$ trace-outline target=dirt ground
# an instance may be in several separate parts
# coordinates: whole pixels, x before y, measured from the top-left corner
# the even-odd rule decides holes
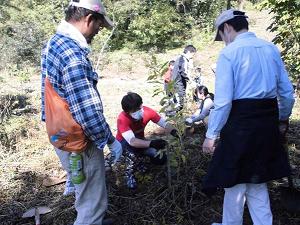
[[[56,156],[47,139],[44,125],[40,121],[40,82],[38,71],[31,71],[30,82],[21,81],[16,77],[10,75],[1,83],[0,128],[1,147],[0,156],[0,225],[27,225],[34,224],[33,218],[27,219],[21,218],[22,214],[31,207],[42,205],[48,205],[53,211],[41,217],[42,224],[49,225],[69,225],[74,221],[76,214],[73,204],[74,196],[63,197],[64,183],[46,188],[43,183],[46,177],[59,177],[64,173]],[[213,222],[221,222],[223,191],[219,191],[216,196],[210,199],[201,194],[201,178],[205,173],[210,157],[200,152],[205,130],[201,125],[195,128],[194,133],[188,134],[183,143],[181,155],[184,159],[179,165],[172,167],[171,180],[172,187],[168,189],[168,175],[166,166],[154,167],[146,163],[150,170],[145,174],[138,174],[139,185],[137,190],[133,191],[128,190],[125,186],[123,178],[124,165],[122,164],[107,173],[107,185],[109,196],[108,216],[115,219],[115,225],[176,225],[209,225]],[[104,107],[106,118],[114,134],[116,133],[116,117],[121,110],[120,102],[123,95],[130,90],[139,93],[143,98],[144,104],[158,110],[162,107],[159,103],[162,95],[152,97],[155,85],[147,82],[148,72],[144,59],[148,53],[122,53],[111,55],[123,59],[122,64],[113,63],[109,62],[103,66],[99,87]],[[210,42],[201,47],[194,62],[202,67],[205,83],[213,93],[214,75],[211,68],[216,61],[218,53],[223,45]],[[287,212],[280,203],[279,186],[287,181],[269,183],[272,210],[274,215],[274,225],[300,225],[300,214]],[[299,132],[300,124],[299,100],[293,112],[289,135],[289,148],[294,170],[294,177],[300,179],[300,136]],[[269,23],[270,15],[266,12],[249,11],[250,27],[260,37],[271,40],[274,35],[265,30]],[[174,143],[174,139],[161,133],[157,126],[150,124],[146,132],[149,137],[160,136]],[[183,50],[178,49],[156,56],[162,61],[167,61],[173,58]],[[250,225],[252,221],[246,208],[243,224]]]

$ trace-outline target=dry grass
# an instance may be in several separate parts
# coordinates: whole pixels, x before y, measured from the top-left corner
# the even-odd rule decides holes
[[[74,198],[62,196],[64,185],[62,184],[47,188],[42,185],[42,181],[45,175],[58,176],[63,173],[57,158],[47,139],[44,126],[40,121],[39,107],[40,103],[40,84],[38,72],[34,70],[30,77],[30,82],[21,81],[18,77],[8,75],[7,71],[3,71],[0,75],[1,94],[0,111],[3,115],[0,126],[1,149],[0,154],[0,225],[18,225],[33,224],[33,219],[22,219],[21,215],[27,208],[39,205],[46,205],[52,208],[52,212],[42,217],[42,224],[55,225],[64,225],[71,224],[76,215],[73,205]],[[203,139],[204,129],[200,127],[192,136],[185,139],[183,154],[186,158],[186,163],[181,165],[179,171],[172,176],[173,185],[171,189],[167,189],[167,176],[165,167],[151,168],[147,174],[138,176],[139,182],[139,188],[135,191],[129,191],[124,185],[122,174],[122,166],[117,170],[107,174],[107,184],[109,192],[109,205],[108,214],[116,219],[116,224],[140,225],[145,224],[188,224],[207,225],[221,220],[222,195],[221,191],[212,199],[208,199],[200,192],[201,184],[201,178],[205,172],[209,158],[199,151]],[[109,55],[103,66],[99,87],[105,109],[104,113],[114,133],[116,132],[116,117],[121,110],[120,102],[123,95],[130,91],[135,91],[143,97],[144,104],[159,110],[159,103],[161,96],[151,97],[154,89],[153,84],[147,83],[148,71],[144,63],[145,53],[134,53],[118,52]],[[206,84],[212,92],[213,90],[214,75],[211,70],[210,66],[215,63],[219,51],[223,45],[210,42],[202,47],[195,60],[195,64],[202,66]],[[300,214],[290,214],[283,210],[279,200],[278,190],[276,184],[270,184],[272,205],[275,225],[293,225],[300,224]],[[293,113],[291,127],[289,135],[292,160],[298,172],[300,167],[299,162],[300,136],[299,132],[300,122],[300,105],[298,100]],[[250,16],[256,17],[251,23],[258,35],[270,39],[270,34],[264,31],[265,21],[268,12],[250,12]],[[182,51],[178,49],[157,56],[160,62],[166,62]],[[147,134],[152,136],[155,131],[155,125],[149,125],[147,129]],[[23,109],[25,104],[29,106],[29,110],[14,114],[19,109]],[[246,210],[245,224],[250,224],[250,219]]]

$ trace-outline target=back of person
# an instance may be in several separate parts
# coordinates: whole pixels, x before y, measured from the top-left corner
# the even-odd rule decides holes
[[[188,71],[187,65],[188,67],[188,62],[187,58],[182,55],[181,55],[179,56],[178,56],[174,64],[174,67],[171,74],[171,80],[175,82],[175,83],[183,81],[182,80],[181,72],[182,73],[184,71]]]
[[[288,120],[294,103],[293,89],[277,48],[272,44],[259,39],[249,30],[247,17],[244,12],[232,9],[221,12],[215,22],[216,32],[215,41],[223,41],[226,46],[221,52],[218,60],[215,84],[215,108],[211,111],[206,137],[202,146],[203,151],[213,155],[207,173],[203,179],[202,187],[204,192],[211,195],[219,188],[225,188],[222,223],[213,223],[213,225],[232,224],[243,224],[244,205],[247,203],[253,224],[273,225],[273,219],[267,185],[269,181],[289,176],[290,170],[284,146],[280,138],[285,133],[279,130],[279,125],[284,124],[284,129],[288,129]],[[220,141],[215,145],[219,134]]]
[[[288,80],[282,80],[280,76],[282,73],[280,54],[276,46],[270,43],[258,38],[252,32],[248,32],[238,36],[237,39],[222,50],[221,55],[229,59],[232,66],[236,72],[232,77],[235,87],[233,95],[233,100],[245,98],[275,98],[277,95],[276,87],[279,82],[288,82]]]

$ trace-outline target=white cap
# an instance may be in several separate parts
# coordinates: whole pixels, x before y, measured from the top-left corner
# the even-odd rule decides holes
[[[69,6],[72,6],[84,8],[92,11],[102,15],[104,16],[105,27],[110,28],[112,28],[114,25],[110,18],[108,17],[105,9],[104,6],[100,0],[71,0],[69,4]]]
[[[222,41],[221,37],[219,33],[219,26],[227,21],[228,21],[236,17],[240,17],[247,18],[249,17],[244,14],[246,13],[238,10],[233,9],[229,9],[222,12],[217,18],[215,22],[215,28],[217,29],[216,38],[215,36],[215,41]]]

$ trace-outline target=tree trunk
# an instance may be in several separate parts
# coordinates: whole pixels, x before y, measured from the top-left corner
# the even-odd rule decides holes
[[[231,7],[231,0],[227,0],[227,9],[230,9]]]
[[[238,7],[239,11],[243,11],[245,1],[243,0],[238,0]]]

